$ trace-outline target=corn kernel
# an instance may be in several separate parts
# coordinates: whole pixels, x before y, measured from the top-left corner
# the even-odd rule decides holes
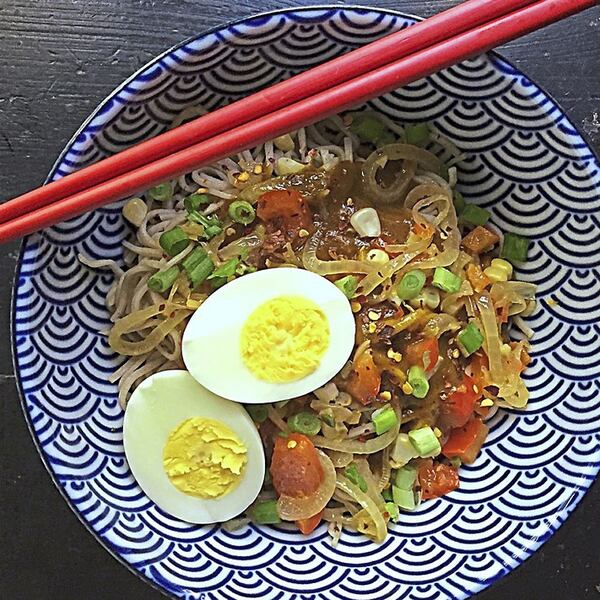
[[[366,256],[367,261],[375,264],[382,265],[389,262],[390,258],[388,254],[384,251],[380,249],[370,249]]]
[[[253,170],[254,174],[262,174],[263,170],[263,166],[260,164],[256,164]]]
[[[405,382],[402,386],[402,391],[406,394],[408,395],[412,393],[413,389],[411,385],[407,382]]]
[[[361,309],[362,308],[360,303],[355,301],[351,302],[351,309],[353,313],[356,313],[360,311]]]
[[[494,403],[491,399],[485,398],[487,399],[482,400],[480,404],[481,407],[491,407],[495,404]]]
[[[490,266],[484,270],[484,274],[493,282],[506,282],[512,277],[513,271],[513,267],[508,261],[501,259],[493,259]]]
[[[380,399],[386,402],[391,400],[391,393],[388,391],[382,391],[379,395]]]
[[[250,176],[251,175],[247,172],[242,172],[238,177],[238,181],[243,182],[245,182],[249,180]]]
[[[377,329],[377,328],[375,323],[370,323],[368,327],[368,328],[369,333],[375,333]]]
[[[369,319],[373,321],[376,321],[380,319],[381,315],[378,313],[374,311],[369,311],[368,314]]]
[[[300,229],[298,233],[299,237],[302,238],[308,237],[309,233],[306,229]]]

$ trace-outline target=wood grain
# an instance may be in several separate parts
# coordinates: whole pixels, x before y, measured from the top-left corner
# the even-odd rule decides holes
[[[0,0],[0,201],[40,184],[64,145],[97,104],[124,79],[156,55],[185,38],[213,26],[273,8],[311,4],[305,1],[271,0],[259,5],[246,0],[230,3],[223,0]],[[37,455],[23,419],[15,387],[8,340],[11,281],[18,254],[18,243],[0,247],[0,276],[4,284],[0,293],[0,337],[6,342],[0,357],[0,598],[15,600],[107,600],[163,598],[111,558],[82,527],[52,484]],[[576,125],[588,136],[597,151],[600,147],[600,9],[596,8],[503,47],[501,52],[560,102]],[[597,483],[568,522],[525,565],[477,596],[477,600],[584,600],[600,598],[600,487]],[[373,5],[426,16],[458,3],[444,0],[372,1]]]

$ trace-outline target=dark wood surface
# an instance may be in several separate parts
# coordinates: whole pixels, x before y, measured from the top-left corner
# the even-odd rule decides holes
[[[178,41],[213,26],[257,12],[311,2],[280,0],[257,4],[244,0],[232,3],[219,0],[0,0],[0,201],[40,185],[62,147],[89,113],[116,85],[157,54]],[[22,417],[12,370],[9,339],[10,290],[18,249],[17,243],[0,247],[0,271],[3,284],[0,293],[0,338],[4,343],[0,356],[0,600],[88,600],[157,599],[162,597],[109,556],[86,531],[53,486],[37,454]],[[596,8],[503,47],[502,53],[555,97],[596,149],[600,150],[600,9]],[[571,600],[600,599],[600,485],[596,483],[566,524],[524,565],[477,596],[477,600]],[[428,16],[457,2],[440,0],[382,1],[370,4]]]

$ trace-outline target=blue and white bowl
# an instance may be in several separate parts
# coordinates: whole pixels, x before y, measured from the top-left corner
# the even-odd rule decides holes
[[[100,333],[109,323],[104,301],[112,276],[92,272],[78,262],[76,254],[119,259],[127,228],[116,204],[29,237],[23,244],[14,291],[13,330],[15,365],[25,411],[35,441],[52,478],[78,516],[106,548],[145,579],[175,599],[263,599],[321,598],[442,600],[468,597],[519,565],[553,534],[575,507],[600,469],[600,303],[600,164],[556,102],[513,66],[493,54],[471,60],[371,102],[374,108],[401,122],[429,120],[470,155],[460,171],[461,188],[467,199],[491,210],[498,226],[533,239],[531,257],[518,276],[539,285],[539,307],[529,321],[535,331],[533,361],[526,374],[532,400],[524,414],[502,410],[494,419],[491,435],[475,465],[463,468],[460,489],[443,499],[427,502],[393,528],[386,542],[378,546],[358,534],[346,533],[337,547],[333,548],[323,525],[307,538],[282,528],[250,526],[231,534],[216,526],[192,526],[164,514],[139,490],[125,462],[116,386],[106,381],[119,362]],[[117,89],[95,112],[63,152],[50,176],[49,181],[163,131],[178,113],[192,104],[212,109],[413,22],[408,16],[376,10],[333,7],[326,9],[297,9],[262,15],[201,35],[162,55]]]

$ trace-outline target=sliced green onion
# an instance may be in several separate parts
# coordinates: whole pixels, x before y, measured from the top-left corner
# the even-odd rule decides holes
[[[441,446],[439,440],[433,431],[431,427],[427,426],[419,429],[412,430],[408,434],[413,445],[419,454],[420,457],[424,458],[438,455],[441,451]]]
[[[491,217],[491,213],[487,210],[480,207],[472,204],[467,204],[464,208],[460,215],[460,220],[465,223],[482,226],[486,224]]]
[[[293,432],[299,433],[310,436],[317,435],[321,429],[321,422],[319,418],[310,412],[305,411],[292,415],[287,422],[289,429]]]
[[[189,245],[190,240],[184,231],[179,227],[175,227],[170,230],[162,233],[159,239],[159,243],[163,250],[170,256],[175,256],[184,250]]]
[[[397,505],[393,502],[389,501],[385,503],[385,509],[386,511],[389,515],[390,520],[397,522],[399,518],[399,510]]]
[[[265,421],[268,417],[268,405],[262,404],[253,404],[251,405],[246,405],[245,407],[248,413],[253,420],[257,423],[261,423]]]
[[[239,261],[237,258],[232,258],[216,269],[208,278],[209,279],[222,278],[226,279],[234,275]]]
[[[391,406],[387,406],[373,412],[371,419],[375,427],[375,431],[378,436],[388,431],[398,423],[398,419],[395,411]]]
[[[402,278],[396,289],[398,297],[402,300],[409,300],[415,298],[420,293],[424,286],[426,280],[426,276],[424,272],[420,270],[412,270],[405,274]]]
[[[395,135],[391,131],[387,130],[377,139],[377,144],[380,146],[396,143],[397,139]]]
[[[449,173],[449,169],[447,165],[443,163],[442,162],[440,169],[440,176],[448,182],[450,178]]]
[[[152,199],[160,202],[164,202],[170,200],[173,195],[173,187],[171,182],[165,182],[154,187],[149,190],[148,193]]]
[[[203,205],[210,203],[210,199],[208,195],[195,193],[188,196],[184,199],[184,206],[187,212],[189,213],[194,211],[198,211],[201,207]]]
[[[407,465],[397,470],[394,482],[395,486],[401,489],[412,490],[414,486],[417,476],[417,468]]]
[[[453,196],[453,201],[454,205],[457,215],[461,215],[467,204],[462,194],[458,191],[454,189]]]
[[[344,294],[348,298],[352,298],[357,290],[358,284],[358,278],[352,275],[348,275],[334,282],[334,283]]]
[[[527,260],[527,256],[530,243],[529,240],[521,236],[509,232],[504,234],[504,240],[501,252],[500,253],[500,257],[507,259],[512,263],[519,262],[524,262]]]
[[[203,261],[208,258],[208,254],[206,252],[202,247],[198,246],[181,262],[181,264],[188,275]]]
[[[406,143],[409,144],[419,146],[424,145],[428,141],[429,137],[429,127],[427,123],[419,123],[405,126],[405,131]]]
[[[233,221],[244,225],[248,225],[254,221],[256,214],[254,207],[249,202],[240,200],[231,203],[228,209],[228,214]]]
[[[222,224],[217,215],[211,215],[207,216],[203,215],[197,211],[193,211],[188,214],[188,219],[193,222],[200,224],[204,227],[204,237],[210,239],[221,233],[223,229]]]
[[[393,499],[391,486],[386,488],[381,492],[381,494],[383,498],[386,502],[391,502]]]
[[[223,231],[222,227],[219,225],[209,225],[211,226],[205,228],[204,236],[209,240],[218,235]]]
[[[444,267],[437,267],[434,272],[432,284],[436,287],[448,293],[455,293],[459,291],[462,283],[461,278]]]
[[[386,130],[385,125],[377,118],[371,115],[357,115],[354,119],[349,129],[358,136],[361,141],[373,143],[377,142]]]
[[[256,503],[251,508],[249,512],[252,521],[258,524],[275,524],[281,522],[277,507],[277,500],[273,499]]]
[[[362,492],[367,493],[368,487],[366,481],[358,471],[357,467],[355,463],[351,463],[351,464],[347,466],[344,472],[346,477],[353,483],[359,487]]]
[[[392,490],[394,503],[400,508],[404,510],[411,511],[416,508],[415,496],[414,491],[401,489],[393,485]]]
[[[462,330],[458,333],[457,338],[459,343],[462,347],[467,357],[479,349],[483,345],[484,337],[475,323],[471,322]]]
[[[226,277],[218,277],[216,278],[215,278],[210,281],[211,285],[212,288],[216,290],[217,289],[223,286],[228,282],[228,278]]]
[[[173,266],[166,270],[157,272],[148,279],[148,288],[153,291],[158,293],[162,293],[170,289],[178,277],[180,272],[178,266]]]
[[[426,397],[430,386],[424,370],[420,367],[415,365],[409,368],[408,375],[408,382],[412,388],[411,394],[415,397],[421,399]]]
[[[207,279],[214,269],[214,265],[208,256],[200,262],[189,274],[189,277],[193,288],[195,288]]]

